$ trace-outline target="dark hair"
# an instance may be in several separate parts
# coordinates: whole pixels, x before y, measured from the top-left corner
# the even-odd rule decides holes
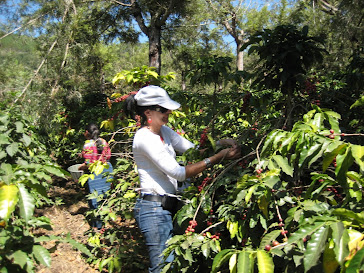
[[[91,139],[95,140],[98,153],[98,154],[102,154],[104,148],[103,145],[102,141],[99,137],[100,132],[97,125],[93,123],[91,123],[86,126],[86,130],[89,132],[90,136]]]
[[[125,99],[124,104],[123,110],[124,112],[129,118],[134,119],[135,119],[135,115],[139,115],[141,118],[141,124],[143,124],[146,122],[147,118],[144,112],[149,109],[153,110],[155,107],[154,105],[148,106],[139,106],[138,107],[137,102],[134,97],[136,95],[134,94],[129,96]]]

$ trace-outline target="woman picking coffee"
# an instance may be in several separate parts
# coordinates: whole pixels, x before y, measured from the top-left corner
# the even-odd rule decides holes
[[[232,147],[224,149],[214,155],[196,163],[181,167],[176,160],[176,152],[182,153],[195,145],[165,125],[171,112],[179,108],[180,104],[172,100],[164,89],[157,86],[148,86],[139,90],[137,94],[128,97],[125,103],[125,111],[131,118],[138,114],[141,118],[141,128],[136,132],[133,142],[133,155],[138,171],[140,182],[141,194],[134,208],[134,215],[138,225],[144,237],[149,251],[150,265],[149,272],[161,272],[161,253],[166,247],[166,241],[173,236],[172,212],[166,208],[164,204],[170,204],[177,189],[177,181],[183,181],[187,178],[195,176],[214,164],[218,163],[224,159],[232,159],[240,156],[240,150],[234,141],[230,139],[220,140],[221,144],[233,145]],[[166,262],[172,262],[173,256],[166,258]]]

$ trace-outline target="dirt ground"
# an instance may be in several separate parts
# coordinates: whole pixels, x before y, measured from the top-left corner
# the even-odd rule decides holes
[[[77,183],[71,180],[64,180],[54,181],[51,191],[47,194],[53,199],[57,198],[62,200],[61,205],[37,209],[35,213],[38,216],[45,216],[49,218],[52,224],[52,230],[38,229],[35,233],[40,236],[45,235],[49,236],[54,235],[64,238],[69,233],[73,239],[82,244],[87,245],[87,241],[88,237],[86,233],[91,228],[85,218],[85,213],[89,210],[86,198],[88,192]],[[56,243],[55,241],[43,242],[43,246],[48,249],[51,254],[51,268],[41,265],[37,265],[36,273],[95,273],[99,272],[97,265],[87,263],[85,256],[80,252],[67,243]],[[131,238],[125,237],[128,246],[132,244],[135,248],[125,252],[128,262],[134,262],[126,265],[125,267],[130,268],[126,271],[122,270],[123,273],[143,273],[148,272],[147,268],[148,263],[147,254],[144,243],[140,244],[133,238],[136,236],[141,236],[133,219],[118,223],[123,229],[131,230],[134,237]],[[138,264],[139,269],[134,267],[135,262]],[[109,272],[105,268],[102,273]],[[133,252],[136,249],[138,253]]]
[[[73,180],[63,180],[54,183],[54,186],[49,194],[52,197],[58,197],[62,199],[64,204],[57,206],[50,207],[35,211],[38,216],[44,215],[51,220],[53,230],[50,231],[46,230],[37,231],[49,235],[64,236],[69,233],[71,234],[71,238],[76,240],[81,243],[87,243],[87,235],[84,233],[90,228],[85,219],[84,214],[88,209],[88,205],[85,198],[86,193],[84,189],[80,188]],[[39,273],[80,273],[87,272],[89,273],[100,272],[86,262],[80,251],[74,249],[70,244],[61,243],[56,246],[56,250],[51,255],[51,266],[50,268],[40,265],[37,271]],[[49,249],[55,246],[55,242],[47,242],[44,246]]]
[[[47,207],[40,209],[36,209],[35,216],[45,216],[50,219],[53,230],[38,229],[35,233],[39,235],[52,235],[59,236],[63,238],[69,233],[71,238],[82,244],[87,245],[88,233],[91,229],[85,218],[85,214],[89,209],[86,197],[88,191],[70,178],[69,180],[62,179],[53,181],[51,189],[48,193],[53,200],[59,199],[63,202],[58,202],[58,206]],[[100,272],[97,265],[89,264],[82,252],[74,248],[69,243],[58,243],[58,246],[55,241],[43,242],[43,246],[48,249],[51,254],[51,268],[41,265],[37,265],[36,273],[96,273]],[[121,246],[128,250],[124,251],[125,265],[126,270],[122,270],[123,273],[144,273],[148,272],[148,264],[147,251],[141,235],[135,223],[134,218],[129,220],[121,221],[117,223],[129,236],[124,236],[125,240],[125,245]],[[102,273],[109,272],[105,268]]]

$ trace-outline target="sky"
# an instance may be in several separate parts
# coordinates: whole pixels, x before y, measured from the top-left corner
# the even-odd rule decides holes
[[[9,15],[10,14],[16,12],[16,10],[19,6],[22,1],[20,0],[7,0],[5,2],[9,9],[8,13],[7,11],[0,10],[0,25],[3,29],[5,23],[7,22],[7,18],[5,14]],[[235,0],[234,2],[238,5],[240,1],[241,2],[245,5],[252,6],[252,5],[257,6],[255,5],[261,6],[266,5],[271,6],[280,1],[278,0]],[[229,35],[225,35],[223,38],[224,41],[235,50],[235,43],[233,38]],[[141,35],[139,37],[139,42],[144,43],[144,42],[148,42],[148,40],[147,36],[140,31]],[[19,27],[21,27],[21,24],[16,25],[18,26],[14,26],[14,29],[9,30],[5,30],[8,32],[14,30]],[[139,28],[135,22],[135,28],[139,30]],[[0,4],[3,6],[4,4],[5,3]],[[211,26],[214,27],[214,25]]]

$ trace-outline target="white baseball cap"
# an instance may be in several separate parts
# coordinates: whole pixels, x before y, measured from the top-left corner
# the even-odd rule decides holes
[[[150,85],[140,89],[134,98],[137,102],[138,107],[139,106],[149,106],[158,105],[170,110],[174,110],[178,109],[181,105],[177,102],[171,99],[165,90],[158,86]]]

